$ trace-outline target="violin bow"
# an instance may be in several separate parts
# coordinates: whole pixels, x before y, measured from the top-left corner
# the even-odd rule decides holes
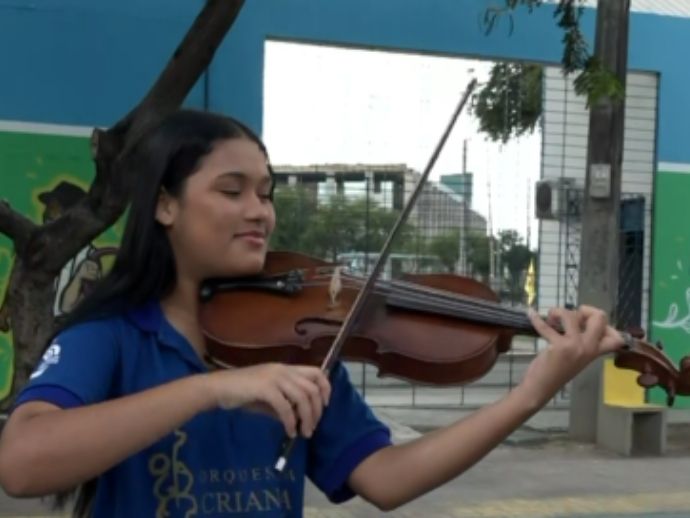
[[[469,83],[449,122],[412,193],[387,238],[369,276],[358,293],[329,350],[322,363],[321,370],[328,375],[335,364],[344,344],[350,333],[364,306],[366,299],[375,286],[376,280],[386,262],[391,250],[393,242],[409,215],[457,120],[466,103],[477,84],[477,80],[473,78]],[[282,451],[274,466],[275,471],[282,472],[287,464],[287,460],[296,442],[296,438],[286,438],[283,444]]]

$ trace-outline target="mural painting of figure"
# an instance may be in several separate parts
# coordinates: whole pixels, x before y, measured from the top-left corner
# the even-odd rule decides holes
[[[91,285],[103,276],[101,258],[105,255],[116,254],[117,248],[113,247],[106,247],[98,248],[90,243],[65,264],[55,281],[56,295],[54,301],[53,310],[54,316],[59,317],[69,312],[81,299],[88,291]],[[68,181],[61,181],[51,190],[40,193],[38,199],[43,204],[42,223],[48,223],[56,219],[86,196],[86,192],[80,187]],[[5,296],[0,312],[0,331],[8,332],[10,328],[8,304]]]
[[[100,259],[103,255],[116,253],[116,248],[108,247],[99,249],[90,242],[74,257],[67,262],[56,279],[56,295],[53,308],[54,315],[58,317],[67,313],[80,301],[93,283],[102,277],[103,271]],[[48,223],[56,219],[86,196],[86,192],[78,186],[66,181],[62,181],[52,190],[41,193],[38,198],[44,205],[43,222]]]

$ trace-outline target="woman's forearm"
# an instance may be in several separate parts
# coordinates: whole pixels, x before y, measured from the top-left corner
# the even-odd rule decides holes
[[[383,509],[393,509],[441,485],[463,473],[498,445],[516,428],[538,410],[539,404],[529,399],[527,395],[516,389],[501,400],[484,408],[448,427],[431,432],[413,441],[381,450],[363,462],[353,474],[350,483],[354,490]],[[357,477],[361,466],[366,477]]]
[[[205,375],[197,375],[175,381],[132,395],[93,405],[63,410],[46,403],[35,402],[25,403],[14,412],[6,424],[0,443],[0,481],[7,492],[19,496],[37,496],[69,489],[107,470],[125,458],[148,446],[201,412],[213,407],[214,401],[205,384]]]

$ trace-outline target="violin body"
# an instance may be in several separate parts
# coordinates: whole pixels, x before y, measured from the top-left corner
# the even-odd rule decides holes
[[[218,365],[240,367],[268,361],[302,364],[321,365],[356,297],[361,283],[359,279],[336,271],[333,264],[294,252],[269,252],[263,277],[235,283],[231,280],[209,282],[204,286],[206,302],[202,304],[200,317],[207,341],[207,350],[211,360]],[[515,330],[462,320],[456,317],[401,306],[394,289],[373,292],[340,353],[340,358],[368,363],[378,367],[379,376],[391,376],[417,383],[446,386],[466,384],[483,376],[494,366],[499,354],[509,349]],[[449,274],[407,275],[405,281],[421,288],[442,289],[447,292],[497,302],[497,297],[489,288],[471,279]],[[287,272],[293,272],[293,278],[289,280]]]

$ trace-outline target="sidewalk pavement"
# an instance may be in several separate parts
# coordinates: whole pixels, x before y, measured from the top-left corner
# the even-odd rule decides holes
[[[464,474],[456,479],[391,513],[395,517],[511,518],[687,518],[690,513],[690,427],[683,413],[676,413],[668,430],[668,451],[664,456],[648,457],[623,457],[588,444],[571,441],[567,435],[568,410],[551,412],[542,412]],[[407,441],[420,435],[411,425],[428,430],[455,420],[468,412],[431,410],[377,408],[376,413],[390,425],[396,440]],[[335,517],[342,518],[366,518],[384,514],[360,499],[355,499],[334,509],[317,490],[309,488],[307,495],[308,507],[305,518]]]

